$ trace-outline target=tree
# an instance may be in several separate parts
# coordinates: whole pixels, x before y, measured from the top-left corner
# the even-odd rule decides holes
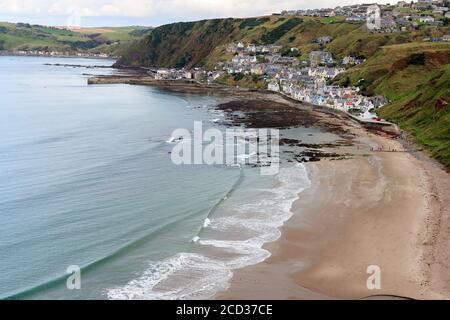
[[[344,81],[342,85],[344,86],[342,87],[348,87],[350,84],[350,78],[347,76]]]

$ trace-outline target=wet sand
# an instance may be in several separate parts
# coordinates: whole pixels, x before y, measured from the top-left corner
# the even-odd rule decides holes
[[[356,299],[374,296],[397,296],[417,299],[450,298],[450,254],[448,249],[450,242],[449,196],[450,184],[449,175],[435,161],[418,159],[408,152],[403,152],[403,146],[396,140],[369,133],[354,124],[350,130],[358,137],[353,149],[355,156],[351,159],[336,161],[325,160],[307,164],[311,175],[312,187],[300,194],[300,198],[293,206],[293,216],[282,229],[282,237],[277,241],[265,246],[273,255],[263,263],[236,271],[230,289],[217,295],[218,299]],[[372,265],[380,266],[381,273],[381,289],[368,290],[367,285],[367,268]],[[381,146],[384,151],[372,151]],[[390,149],[399,152],[385,152]]]

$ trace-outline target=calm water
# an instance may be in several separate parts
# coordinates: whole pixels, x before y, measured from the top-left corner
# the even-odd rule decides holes
[[[111,69],[68,68],[43,65],[47,63],[64,63],[90,65],[110,65],[112,61],[79,59],[16,57],[0,57],[0,298],[63,299],[149,299],[208,298],[227,287],[234,269],[262,261],[270,255],[261,246],[280,237],[278,229],[291,215],[290,207],[299,192],[310,184],[304,167],[291,165],[282,168],[279,175],[274,177],[261,177],[256,169],[241,169],[216,166],[174,166],[169,153],[174,145],[167,141],[175,128],[192,129],[194,121],[203,120],[206,126],[216,126],[211,120],[221,116],[207,108],[221,99],[214,97],[166,93],[147,87],[120,85],[86,85],[87,74],[111,74]],[[66,289],[67,268],[72,265],[82,266],[82,290]]]

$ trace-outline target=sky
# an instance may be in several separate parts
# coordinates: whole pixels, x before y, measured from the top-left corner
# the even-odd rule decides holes
[[[0,0],[0,21],[16,22],[60,26],[81,26],[86,27],[139,25],[148,26],[156,26],[168,23],[182,21],[192,21],[209,18],[230,17],[246,17],[259,16],[290,9],[304,9],[333,7],[359,3],[385,3],[390,1],[377,0],[317,0],[313,1],[303,0]]]

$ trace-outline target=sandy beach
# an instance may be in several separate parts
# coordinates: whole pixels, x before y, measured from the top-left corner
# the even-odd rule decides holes
[[[352,125],[351,131],[358,137],[353,149],[354,155],[352,159],[337,161],[324,160],[308,165],[313,186],[300,194],[300,198],[292,208],[294,215],[282,229],[282,236],[277,242],[265,245],[273,255],[261,264],[236,271],[230,289],[215,297],[219,299],[358,299],[376,296],[389,297],[401,297],[419,299],[450,298],[450,255],[447,250],[450,238],[449,201],[450,180],[447,172],[438,164],[424,156],[416,158],[396,140],[370,133],[356,125]],[[377,265],[381,272],[381,289],[368,290],[367,285],[367,267]],[[376,151],[381,147],[386,151]]]
[[[215,299],[355,299],[374,298],[450,299],[450,193],[450,180],[448,171],[425,154],[412,142],[395,138],[391,128],[387,127],[362,125],[341,112],[300,103],[276,94],[252,91],[220,86],[203,86],[194,83],[178,82],[157,82],[146,77],[127,76],[91,77],[89,84],[126,83],[136,85],[151,85],[165,90],[201,93],[211,92],[256,100],[267,100],[308,111],[313,118],[314,125],[336,133],[349,141],[348,145],[325,148],[325,152],[345,155],[342,160],[322,158],[319,162],[306,163],[313,186],[300,194],[292,209],[293,217],[281,228],[282,236],[278,241],[266,244],[265,248],[271,252],[271,257],[262,263],[242,269],[236,270],[229,289],[216,295]],[[368,289],[367,283],[370,265],[380,269],[380,288]],[[266,122],[254,115],[251,122],[257,126]]]

